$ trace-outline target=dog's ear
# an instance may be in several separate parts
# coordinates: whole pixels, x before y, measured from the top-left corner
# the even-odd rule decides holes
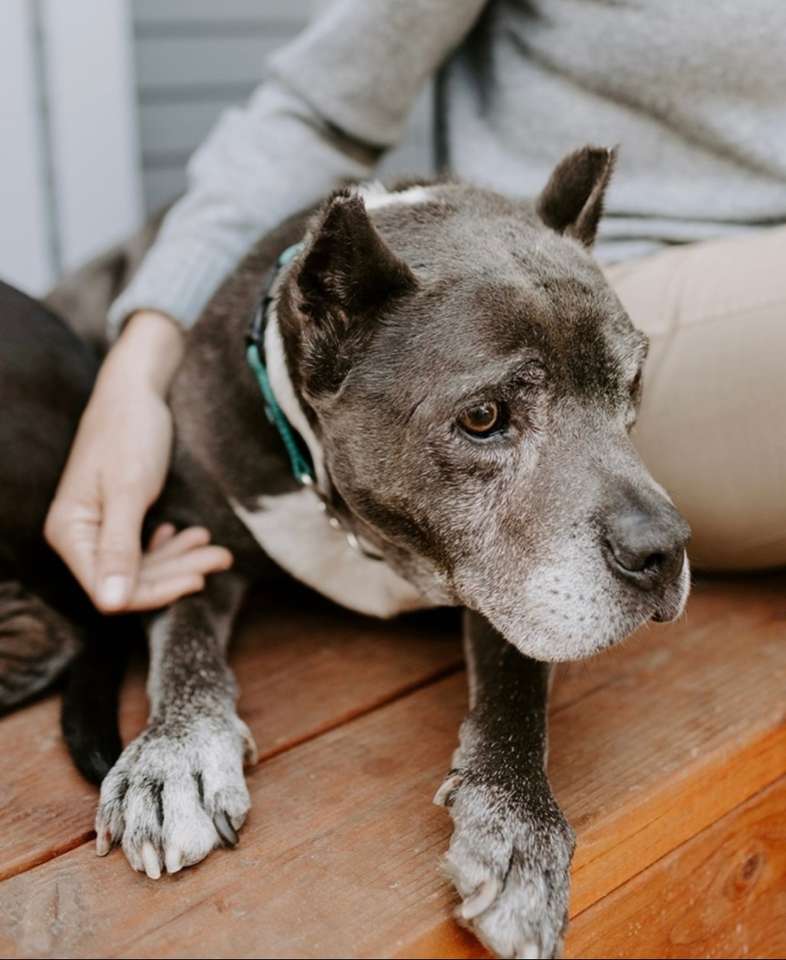
[[[604,195],[614,167],[617,153],[616,148],[611,149],[586,146],[563,158],[553,172],[537,203],[537,213],[546,225],[559,233],[573,237],[589,247],[594,241],[603,208]]]
[[[313,401],[336,394],[353,363],[363,350],[375,328],[373,317],[382,307],[416,287],[417,281],[408,266],[394,255],[370,221],[363,199],[356,192],[346,189],[334,194],[322,209],[311,229],[295,280],[296,311],[288,322],[296,322],[302,366],[303,386]]]
[[[388,300],[414,288],[417,282],[409,267],[392,253],[370,221],[362,198],[356,193],[346,189],[333,194],[312,232],[312,237],[298,274],[297,282],[301,297],[301,310],[316,321],[325,315],[334,320],[337,311],[343,315],[344,322],[382,306]]]

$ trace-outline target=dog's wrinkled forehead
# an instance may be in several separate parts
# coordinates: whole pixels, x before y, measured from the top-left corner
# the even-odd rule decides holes
[[[479,386],[517,361],[541,363],[553,387],[570,394],[615,399],[635,372],[645,350],[645,340],[634,328],[596,263],[582,245],[545,227],[528,204],[507,200],[495,194],[462,185],[438,185],[409,192],[412,202],[389,203],[366,201],[372,221],[392,251],[411,268],[418,282],[412,295],[392,305],[387,323],[380,326],[369,367],[378,379],[380,355],[396,368],[421,371],[433,381],[471,390],[474,380]]]

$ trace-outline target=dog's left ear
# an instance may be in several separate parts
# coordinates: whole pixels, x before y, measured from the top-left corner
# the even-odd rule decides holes
[[[347,189],[338,192],[331,197],[313,231],[313,238],[300,268],[297,279],[303,312],[318,322],[325,315],[335,323],[337,310],[344,322],[349,323],[356,317],[380,307],[388,300],[415,288],[417,282],[409,267],[392,253],[370,221],[363,199],[357,194]]]
[[[614,168],[617,153],[616,148],[610,149],[590,146],[586,146],[563,158],[553,172],[536,205],[537,213],[546,225],[557,232],[573,237],[588,247],[592,246],[603,209],[604,195]]]

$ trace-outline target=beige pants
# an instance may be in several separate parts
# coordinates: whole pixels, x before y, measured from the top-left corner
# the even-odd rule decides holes
[[[648,467],[667,489],[693,528],[691,555],[695,565],[710,570],[752,569],[786,564],[786,228],[779,227],[736,238],[678,247],[635,261],[612,266],[606,272],[636,326],[651,337],[651,348],[645,372],[643,406],[633,438]]]

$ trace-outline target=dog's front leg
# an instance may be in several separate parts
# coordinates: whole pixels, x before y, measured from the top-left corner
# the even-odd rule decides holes
[[[546,776],[548,665],[524,657],[477,614],[466,612],[464,630],[470,689],[470,710],[462,725],[452,770],[434,799],[448,807],[455,824],[446,864],[463,901],[458,915],[493,952],[502,957],[552,957],[559,954],[567,913],[570,864],[575,836],[554,799]]]
[[[250,804],[242,769],[244,761],[256,751],[249,730],[236,714],[236,684],[226,661],[226,649],[232,623],[243,592],[243,583],[231,573],[213,576],[204,592],[181,599],[149,621],[150,665],[148,681],[150,713],[146,729],[125,750],[103,782],[96,821],[97,853],[107,853],[113,844],[120,843],[132,867],[156,879],[164,867],[170,873],[201,860],[219,844],[234,845]]]

